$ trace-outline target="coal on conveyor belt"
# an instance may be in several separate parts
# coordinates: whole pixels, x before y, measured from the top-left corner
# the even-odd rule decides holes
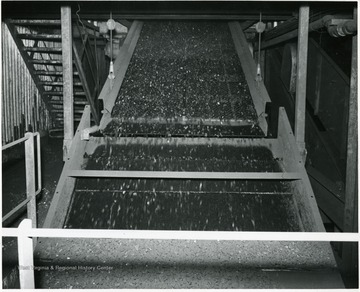
[[[236,52],[227,22],[183,21],[149,21],[144,23],[141,34],[114,107],[112,112],[113,122],[104,130],[104,134],[111,136],[152,134],[159,135],[231,136],[262,136],[263,134],[257,123],[257,116],[241,64]],[[172,121],[178,118],[197,119],[201,120],[214,119],[220,121],[235,120],[248,123],[234,128],[225,125],[214,125],[210,127],[202,124],[190,128]],[[131,121],[139,119],[158,119],[171,120],[170,125],[152,125],[147,123],[135,124]],[[121,121],[115,121],[118,117]]]
[[[108,143],[97,147],[94,153],[86,158],[88,162],[86,168],[90,170],[129,170],[152,171],[210,171],[233,172],[282,172],[281,168],[269,149],[262,146],[253,146],[241,147],[209,144],[199,145],[177,145],[173,142],[165,143],[153,144],[130,143],[122,145]]]
[[[198,230],[218,230],[297,231],[301,230],[293,197],[289,185],[282,181],[252,180],[211,180],[201,179],[197,180],[173,179],[108,179],[84,178],[77,181],[65,225],[69,228],[100,228],[133,229]],[[133,143],[129,145],[99,145],[92,154],[86,157],[86,170],[104,170],[195,171],[217,171],[222,172],[263,171],[272,172],[282,170],[267,148],[258,146],[240,147],[213,145],[145,145]]]

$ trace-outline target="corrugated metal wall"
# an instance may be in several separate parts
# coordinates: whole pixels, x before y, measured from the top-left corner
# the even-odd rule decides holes
[[[25,131],[46,131],[50,129],[51,125],[51,120],[50,115],[23,60],[11,35],[5,23],[2,23],[2,87],[1,109],[2,129],[2,146],[24,136]]]

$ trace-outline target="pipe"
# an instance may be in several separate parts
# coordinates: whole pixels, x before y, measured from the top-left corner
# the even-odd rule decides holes
[[[334,37],[343,36],[356,33],[357,31],[357,26],[356,21],[352,20],[345,20],[341,21],[339,18],[339,16],[327,15],[309,24],[309,31],[316,31],[324,27],[328,29],[329,34]],[[261,46],[261,49],[265,49],[283,42],[294,38],[298,36],[298,29],[294,29],[286,33],[271,37],[270,39],[264,36],[264,41]],[[340,20],[339,24],[332,24],[333,20]],[[273,29],[279,30],[280,25]],[[255,48],[257,50],[258,43]]]
[[[357,25],[355,20],[350,20],[345,22],[338,24],[340,25],[331,25],[327,26],[328,32],[332,37],[341,37],[354,34],[357,32]]]

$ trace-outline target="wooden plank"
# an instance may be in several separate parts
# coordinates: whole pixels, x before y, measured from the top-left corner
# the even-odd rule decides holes
[[[100,128],[104,129],[109,121],[110,114],[114,105],[119,91],[125,76],[125,74],[136,46],[137,41],[140,35],[141,30],[143,23],[139,21],[134,21],[126,38],[115,61],[114,66],[114,70],[115,78],[113,81],[114,86],[112,88],[109,79],[107,79],[101,91],[98,99],[102,99],[104,104],[104,114],[100,122]]]
[[[243,70],[249,87],[250,93],[252,97],[256,112],[257,112],[259,125],[266,135],[267,133],[268,126],[266,121],[265,112],[266,103],[271,101],[264,84],[263,81],[258,82],[255,80],[256,74],[256,65],[251,55],[247,41],[239,23],[237,22],[229,22],[230,29],[237,53],[239,57],[241,64]]]
[[[97,238],[101,239],[105,238],[118,239],[142,239],[173,240],[204,240],[235,241],[268,241],[303,242],[307,241],[312,242],[356,242],[358,238],[356,234],[350,233],[337,233],[315,232],[266,232],[232,231],[182,231],[178,230],[174,231],[166,230],[123,230],[89,229],[77,229],[40,228],[34,229],[26,230],[25,236],[35,236],[41,238]],[[2,231],[4,237],[15,237],[21,234],[20,228],[3,228]]]
[[[71,10],[71,6],[61,6],[61,24],[62,46],[63,53],[62,54],[63,76],[63,96],[64,118],[64,129],[63,152],[63,157],[65,161],[69,154],[69,150],[71,146],[71,142],[74,136],[74,125],[73,84],[73,67],[72,44],[72,33]]]
[[[275,173],[267,172],[266,173],[256,172],[196,172],[160,171],[119,171],[115,170],[111,171],[107,170],[70,170],[68,175],[72,177],[85,177],[108,178],[126,178],[167,179],[205,179],[228,180],[228,179],[235,180],[297,180],[302,178],[301,174],[297,173],[285,173],[273,172]]]
[[[90,106],[85,106],[83,114],[79,125],[70,147],[69,154],[68,158],[65,160],[65,164],[59,180],[48,212],[43,226],[45,228],[62,228],[67,210],[70,203],[71,196],[74,188],[76,179],[68,176],[68,174],[70,169],[76,168],[80,168],[82,162],[84,150],[86,145],[86,141],[81,141],[81,131],[86,128],[90,127]]]
[[[309,17],[309,6],[301,6],[299,9],[299,33],[298,37],[297,58],[296,90],[295,107],[295,127],[294,125],[295,138],[304,161],[305,161],[306,157],[305,148],[305,128],[306,106],[306,92],[307,70],[308,48]]]

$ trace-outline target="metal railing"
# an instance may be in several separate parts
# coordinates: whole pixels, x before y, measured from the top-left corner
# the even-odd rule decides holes
[[[40,193],[42,188],[41,173],[41,155],[40,134],[38,133],[27,132],[24,137],[1,147],[3,151],[21,143],[25,142],[25,154],[26,188],[26,199],[19,204],[4,216],[2,218],[2,222],[6,221],[13,216],[20,210],[25,206],[27,206],[27,217],[32,220],[33,227],[37,227],[36,214],[36,196]],[[35,144],[34,140],[36,136],[37,141],[36,146],[36,151],[37,161],[35,161]],[[35,169],[37,169],[37,181],[36,178],[36,173]],[[36,191],[36,183],[38,188]]]
[[[314,232],[245,232],[223,231],[181,231],[159,230],[121,230],[77,229],[66,229],[34,228],[31,219],[24,219],[21,223],[18,228],[3,228],[2,235],[6,237],[17,237],[18,241],[19,272],[20,280],[20,287],[23,288],[35,289],[34,270],[34,259],[33,254],[34,242],[33,238],[64,238],[123,239],[164,240],[201,240],[224,241],[282,241],[291,242],[298,241],[302,242],[306,241],[315,242],[358,242],[358,233],[336,233]]]

